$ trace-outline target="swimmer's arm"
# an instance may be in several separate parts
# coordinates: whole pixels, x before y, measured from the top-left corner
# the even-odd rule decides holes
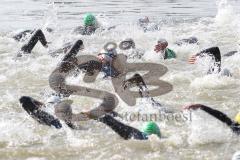
[[[192,105],[184,106],[183,109],[194,109],[192,110],[200,109],[206,112],[219,120],[224,123],[231,127],[234,123],[227,115],[219,111],[203,105],[199,104],[194,104]]]
[[[192,64],[196,64],[195,63],[197,59],[197,57],[202,57],[207,54],[207,55],[215,57],[214,58],[215,62],[220,62],[221,64],[221,55],[220,51],[218,47],[213,47],[203,50],[200,52],[194,55],[190,56],[189,60],[188,58],[188,63]]]
[[[204,56],[202,55],[206,54],[210,56],[213,56],[214,57],[216,62],[221,62],[221,56],[220,51],[218,47],[212,47],[207,49],[200,51],[202,52],[197,53],[196,56]]]
[[[206,106],[202,105],[200,109],[206,112],[219,120],[224,123],[228,125],[228,126],[232,126],[234,123],[227,115],[219,111]]]
[[[133,85],[134,84],[138,86],[142,86],[141,85],[147,88],[147,87],[142,77],[140,76],[142,75],[137,74],[136,73],[133,77],[124,81],[123,84],[124,89],[125,89],[129,86]]]
[[[115,119],[112,116],[106,115],[104,116],[100,118],[99,117],[99,121],[105,124],[111,128],[113,130],[120,136],[126,140],[133,138],[135,139],[142,140],[146,140],[147,138],[142,132],[137,129],[130,126],[124,124]]]

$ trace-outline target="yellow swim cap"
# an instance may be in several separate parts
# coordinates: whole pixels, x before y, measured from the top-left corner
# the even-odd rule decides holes
[[[240,111],[235,117],[235,123],[236,121],[239,125],[240,123]]]

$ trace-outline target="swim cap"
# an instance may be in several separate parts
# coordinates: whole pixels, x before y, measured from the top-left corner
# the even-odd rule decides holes
[[[47,99],[47,103],[52,103],[52,104],[60,102],[60,97],[56,96],[52,96]]]
[[[151,121],[148,122],[143,126],[142,131],[146,134],[148,135],[155,134],[159,137],[161,137],[161,135],[160,130],[158,126],[155,122]]]
[[[105,54],[106,54],[112,58],[114,58],[117,54],[116,47],[117,49],[117,44],[113,42],[109,42],[104,45]]]
[[[95,16],[90,13],[88,13],[84,15],[84,19],[83,22],[84,20],[84,25],[87,26],[95,25],[96,24],[96,20]]]
[[[159,44],[167,44],[168,46],[168,43],[166,39],[160,38],[158,41]]]
[[[233,156],[232,155],[232,160],[240,160],[240,151],[236,151],[238,152],[235,152]]]
[[[239,125],[240,123],[240,111],[235,117],[235,123],[236,121]]]
[[[135,48],[135,42],[132,40],[134,39],[128,38],[126,39],[119,44],[119,48],[123,50],[127,50],[131,48]]]

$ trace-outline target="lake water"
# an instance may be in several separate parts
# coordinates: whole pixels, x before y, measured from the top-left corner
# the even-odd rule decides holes
[[[112,0],[108,1],[98,0],[79,1],[75,0],[61,0],[57,1],[39,0],[1,0],[0,7],[0,96],[0,159],[7,160],[31,160],[106,159],[118,160],[133,159],[153,159],[164,160],[168,159],[191,160],[209,160],[229,159],[235,151],[240,149],[239,138],[232,134],[231,130],[223,124],[201,111],[191,112],[191,121],[186,122],[158,121],[164,138],[160,139],[152,135],[148,141],[126,140],[122,139],[110,129],[97,121],[82,122],[83,130],[73,131],[64,126],[62,130],[58,130],[39,124],[30,117],[20,106],[18,98],[23,95],[28,95],[45,102],[47,94],[51,93],[47,78],[61,59],[63,55],[54,58],[47,54],[49,50],[39,45],[33,50],[33,54],[17,60],[14,58],[23,43],[14,41],[11,36],[25,29],[29,29],[50,27],[54,29],[53,34],[46,33],[47,40],[52,42],[49,47],[50,50],[61,47],[63,43],[79,39],[83,39],[85,47],[83,54],[96,54],[106,42],[111,41],[119,42],[124,39],[131,37],[136,41],[136,47],[145,51],[145,55],[140,62],[147,62],[160,63],[168,67],[168,71],[161,79],[173,84],[173,91],[165,95],[156,97],[161,103],[177,112],[181,112],[181,106],[192,103],[201,103],[220,110],[233,118],[239,110],[240,82],[240,54],[227,58],[223,57],[222,65],[232,71],[233,77],[222,77],[218,75],[207,75],[202,71],[206,68],[205,61],[201,61],[196,65],[187,64],[187,57],[205,48],[218,45],[222,54],[234,50],[239,50],[240,38],[240,0],[223,0],[219,1],[209,0],[136,0],[129,1],[125,0]],[[117,25],[116,29],[97,33],[91,36],[82,36],[69,34],[73,28],[82,24],[82,18],[85,12],[93,12],[97,17],[99,22],[105,27]],[[143,99],[138,99],[136,107],[129,107],[121,99],[116,111],[122,114],[126,113],[157,113],[156,109],[152,108],[148,101]],[[153,51],[155,43],[160,38],[166,38],[169,43],[169,47],[177,53],[177,59],[162,61]],[[100,101],[78,96],[69,96],[74,101],[72,110],[76,113],[98,106]],[[151,21],[160,25],[161,30],[152,32],[143,32],[136,24],[137,20],[147,15]],[[84,85],[109,91],[113,93],[113,88],[110,80],[102,80],[100,76],[95,83]],[[174,42],[185,37],[196,36],[201,44],[177,46]],[[130,121],[120,120],[129,125],[140,129],[144,121]],[[71,77],[68,83],[83,84],[81,76],[76,78]],[[51,107],[48,112],[53,112]]]

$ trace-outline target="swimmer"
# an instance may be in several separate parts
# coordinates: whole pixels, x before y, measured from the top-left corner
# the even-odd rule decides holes
[[[48,48],[48,44],[51,42],[47,42],[46,38],[43,32],[41,32],[43,31],[39,29],[37,30],[33,33],[32,34],[28,42],[22,46],[20,50],[17,55],[17,57],[21,57],[24,54],[30,54],[38,42],[39,41],[40,41],[42,45],[46,48]],[[61,53],[66,53],[68,49],[69,50],[72,47],[73,43],[73,42],[68,42],[70,43],[65,43],[62,47],[56,50],[52,51],[51,51],[48,53],[52,56],[56,56]]]
[[[126,39],[120,42],[119,47],[122,50],[126,52],[127,50],[127,58],[130,59],[141,59],[144,54],[144,51],[141,50],[136,48],[135,45],[135,43],[133,39],[129,38]]]
[[[27,43],[21,47],[21,49],[17,56],[19,57],[23,54],[30,54],[34,47],[37,43],[39,41],[40,41],[42,45],[46,48],[48,47],[48,42],[46,40],[45,36],[42,31],[42,30],[39,29],[37,30],[33,33],[31,37]]]
[[[144,18],[140,18],[138,21],[138,25],[142,28],[144,32],[151,31],[161,30],[160,29],[160,28],[157,24],[150,22],[149,18],[146,16]]]
[[[167,49],[168,43],[166,40],[167,39],[159,39],[157,43],[157,45],[155,45],[155,47],[154,51],[159,54],[165,59],[177,58],[176,57],[176,53],[172,50],[168,48]]]
[[[214,63],[212,66],[211,65],[208,71],[207,74],[220,73],[221,73],[222,76],[232,76],[232,75],[229,70],[225,68],[223,70],[221,67],[221,55],[220,51],[218,47],[213,47],[203,50],[200,52],[191,56],[188,61],[191,64],[195,64],[198,57],[210,56],[213,59]]]
[[[75,29],[74,29],[73,33],[78,34],[85,35],[89,35],[94,34],[96,30],[100,27],[99,23],[94,15],[90,13],[88,13],[84,15],[83,22],[83,26],[80,26]]]
[[[27,36],[30,34],[31,35],[39,29],[35,30],[26,30],[19,33],[13,36],[12,38],[17,41],[21,41]],[[46,31],[50,33],[53,32],[53,29],[49,28],[46,28]]]
[[[73,114],[71,104],[74,102],[70,100],[62,100],[57,96],[53,95],[47,99],[47,103],[45,104],[36,100],[31,97],[26,96],[22,96],[19,101],[24,109],[30,116],[36,120],[41,124],[44,124],[49,126],[53,126],[58,129],[62,128],[62,125],[59,120],[61,120],[65,122],[67,126],[71,128],[72,129],[79,129],[81,128],[73,123],[81,121],[86,121],[90,119],[97,119],[107,113],[113,115],[113,116],[117,116],[118,114],[113,111],[115,108],[115,102],[114,98],[109,96],[105,96],[102,103],[97,107],[91,110],[86,112],[82,112],[78,114]],[[42,107],[49,106],[49,105],[54,107],[54,111],[57,118],[56,118],[52,115],[42,110]]]
[[[104,73],[104,77],[102,78],[112,77],[116,77],[120,74],[119,71],[116,70],[113,64],[117,56],[116,46],[114,42],[111,47],[105,45],[104,49],[102,49],[99,53],[97,57],[98,61],[96,61],[92,60],[83,64],[81,64],[77,67],[80,69],[84,69],[88,73],[93,74],[93,70],[98,70]],[[108,42],[107,44],[109,44]]]
[[[175,42],[176,45],[180,46],[184,44],[197,44],[198,46],[199,42],[198,44],[198,39],[195,37],[188,37],[190,38],[182,39],[180,40]]]
[[[230,118],[225,114],[219,111],[203,105],[201,104],[194,104],[192,105],[188,105],[183,107],[183,109],[192,110],[200,109],[211,115],[217,119],[224,123],[229,127],[230,127],[233,132],[234,133],[238,135],[240,135],[240,113],[237,114],[235,118],[235,120],[233,120]]]
[[[97,119],[101,122],[105,124],[111,128],[113,130],[120,136],[124,139],[126,140],[130,139],[143,140],[147,140],[149,136],[153,134],[159,136],[157,137],[161,138],[161,135],[160,130],[158,126],[155,122],[149,121],[151,122],[148,122],[143,126],[142,131],[139,130],[130,126],[124,124],[115,119],[111,116],[107,114]]]

